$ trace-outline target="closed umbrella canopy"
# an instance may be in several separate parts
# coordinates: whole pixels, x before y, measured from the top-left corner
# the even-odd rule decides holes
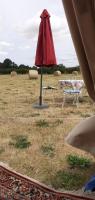
[[[34,107],[39,108],[44,108],[48,106],[46,105],[42,105],[42,70],[43,66],[47,66],[56,65],[56,60],[54,48],[52,33],[51,29],[50,20],[50,16],[47,10],[45,9],[44,9],[40,17],[41,19],[41,23],[40,23],[38,39],[36,54],[35,59],[35,65],[41,67],[41,73],[40,88],[39,105],[34,106]]]
[[[50,16],[47,10],[45,9],[44,9],[40,17],[41,17],[41,21],[39,29],[39,33],[37,47],[35,61],[35,65],[40,66],[47,66],[54,65],[56,64],[56,60],[54,48],[52,33],[51,29],[50,20]]]

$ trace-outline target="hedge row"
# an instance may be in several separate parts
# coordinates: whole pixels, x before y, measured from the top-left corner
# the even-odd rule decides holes
[[[66,68],[66,67],[62,65],[63,66],[60,66],[56,65],[58,66],[47,67],[43,67],[42,70],[43,74],[52,74],[56,71],[58,70],[59,71],[62,73],[73,73],[71,72],[76,71],[80,72],[80,67],[79,66],[75,67]],[[0,67],[0,74],[9,74],[12,72],[10,71],[15,71],[19,74],[27,74],[30,69],[32,70],[33,69],[38,70],[39,75],[41,72],[41,68],[32,67],[34,68],[28,67],[15,67],[17,68],[13,67],[15,68],[11,67],[8,68]]]

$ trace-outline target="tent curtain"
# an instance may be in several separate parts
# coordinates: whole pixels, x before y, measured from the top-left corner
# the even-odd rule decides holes
[[[95,0],[62,0],[66,15],[68,23],[73,41],[80,66],[87,89],[90,97],[95,101]]]

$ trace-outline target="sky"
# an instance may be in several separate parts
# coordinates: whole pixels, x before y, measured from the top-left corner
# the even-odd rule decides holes
[[[63,64],[67,67],[71,67],[74,66],[79,65],[77,58],[72,40],[68,26],[68,25],[63,7],[62,2],[61,0],[0,0],[0,62],[2,62],[7,58],[11,59],[14,62],[19,65],[22,64],[33,66],[35,62],[36,47],[37,45],[38,36],[40,20],[40,16],[43,10],[43,9],[47,9],[51,17],[50,18],[51,27],[52,31],[55,50],[58,65],[59,64]]]

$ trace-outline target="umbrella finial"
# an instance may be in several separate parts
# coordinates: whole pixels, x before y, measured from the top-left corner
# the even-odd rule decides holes
[[[46,9],[44,9],[40,17],[42,18],[46,18],[51,16],[50,15]]]

